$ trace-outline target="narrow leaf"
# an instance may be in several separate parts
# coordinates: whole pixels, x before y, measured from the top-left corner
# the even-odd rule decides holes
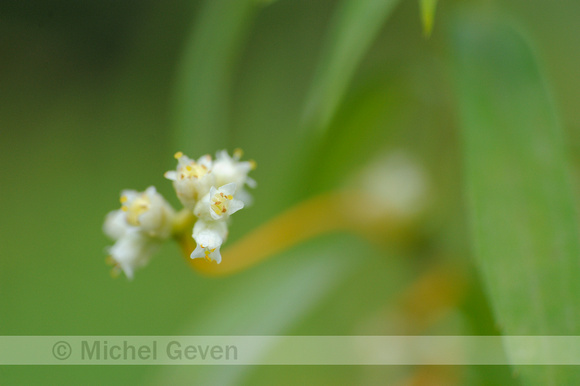
[[[434,23],[434,18],[437,4],[437,0],[420,0],[420,5],[421,19],[423,26],[423,31],[425,36],[428,37],[431,35]]]
[[[311,87],[305,108],[303,125],[307,129],[322,134],[326,131],[342,99],[346,89],[358,65],[398,0],[343,0],[338,6],[334,13],[313,83]]]
[[[507,335],[578,335],[580,331],[580,256],[579,231],[562,131],[558,123],[551,99],[532,51],[521,35],[508,25],[485,21],[478,17],[457,23],[453,33],[456,58],[456,76],[464,142],[465,175],[474,240],[474,248],[499,328]],[[529,384],[559,385],[580,383],[580,371],[563,366],[543,367],[522,366],[519,370]],[[509,353],[515,354],[517,348],[507,347]]]

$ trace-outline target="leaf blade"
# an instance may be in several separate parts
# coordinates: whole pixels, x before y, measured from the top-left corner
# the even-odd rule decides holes
[[[465,162],[466,189],[469,197],[474,246],[479,265],[497,321],[506,335],[577,335],[580,331],[580,308],[577,295],[580,291],[580,248],[577,212],[573,198],[562,131],[534,54],[522,36],[509,25],[480,19],[468,19],[457,23],[453,32]],[[523,367],[518,368],[530,384],[561,384],[580,380],[578,371],[563,367]]]
[[[342,99],[348,85],[358,65],[374,39],[379,32],[383,23],[398,2],[398,0],[362,0],[356,1],[344,0],[338,6],[334,13],[325,43],[312,85],[309,91],[303,115],[303,125],[307,130],[311,130],[320,135],[325,133]]]

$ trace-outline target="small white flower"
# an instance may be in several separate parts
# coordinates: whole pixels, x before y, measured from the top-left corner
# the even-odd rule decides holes
[[[178,161],[177,169],[165,173],[164,177],[172,181],[178,197],[184,206],[190,209],[193,209],[197,201],[206,194],[214,183],[214,177],[212,173],[213,162],[210,155],[203,156],[196,161],[191,159],[181,152],[177,152],[174,156]]]
[[[252,178],[248,177],[248,173],[256,167],[255,161],[239,161],[243,153],[240,149],[237,149],[231,158],[225,149],[216,153],[216,160],[214,163],[212,171],[215,177],[215,186],[222,186],[231,183],[235,183],[238,191],[243,191],[245,184],[252,188],[256,187],[256,182]]]
[[[152,185],[142,193],[132,190],[124,190],[120,200],[122,204],[121,211],[125,212],[125,216],[126,222],[152,237],[167,238],[171,234],[172,221],[175,214],[174,210],[156,190]]]
[[[160,247],[160,242],[147,236],[135,229],[131,229],[112,246],[108,250],[115,266],[121,269],[129,279],[133,279],[135,270],[144,266],[150,261],[151,257]]]
[[[130,190],[123,191],[120,200],[122,204],[121,209],[109,213],[106,218],[103,229],[108,236],[116,241],[114,245],[108,249],[113,265],[123,270],[128,277],[132,278],[135,269],[145,265],[161,243],[171,235],[173,219],[175,215],[174,210],[152,186],[141,192]]]
[[[195,225],[193,231],[193,237],[197,244],[196,249],[192,252],[190,257],[193,259],[198,258],[204,258],[210,261],[215,260],[219,265],[221,262],[221,258],[220,249],[228,234],[227,224],[223,221],[207,221],[199,220]]]
[[[200,200],[194,209],[194,213],[198,218],[206,220],[220,220],[225,219],[231,215],[244,207],[244,203],[233,196],[236,190],[236,186],[235,183],[230,183],[217,189],[212,186],[209,193]]]

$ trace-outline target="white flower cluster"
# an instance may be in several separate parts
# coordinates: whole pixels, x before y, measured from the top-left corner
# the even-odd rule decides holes
[[[255,166],[254,161],[240,161],[242,151],[235,151],[233,158],[225,151],[218,151],[214,161],[208,154],[195,161],[179,152],[174,155],[178,162],[176,170],[166,172],[165,177],[172,181],[178,197],[185,207],[192,210],[194,214],[198,219],[193,229],[193,237],[197,244],[196,249],[191,253],[191,258],[205,258],[210,261],[214,260],[219,264],[221,260],[220,248],[227,237],[228,231],[227,225],[229,217],[234,213],[250,203],[250,197],[245,189],[245,185],[255,188],[256,182],[247,175]]]
[[[191,258],[203,258],[221,263],[220,249],[228,234],[228,221],[230,216],[251,202],[251,197],[244,186],[255,187],[256,183],[247,174],[256,167],[254,161],[240,161],[242,153],[239,149],[231,157],[225,150],[217,152],[215,161],[208,154],[195,161],[179,152],[174,155],[178,162],[176,170],[166,172],[165,177],[172,181],[178,197],[185,209],[192,212],[197,219],[193,228],[193,238],[198,246],[191,254]],[[121,209],[108,213],[104,226],[104,232],[116,242],[108,251],[116,270],[123,270],[129,279],[133,277],[134,270],[146,264],[162,242],[172,236],[173,223],[176,218],[175,212],[153,186],[141,193],[130,190],[123,191],[121,198]]]
[[[175,211],[156,190],[152,185],[142,193],[132,190],[126,190],[122,192],[120,200],[122,205],[120,209],[109,213],[106,218],[103,231],[111,238],[116,241],[114,245],[108,249],[113,265],[115,265],[115,274],[120,269],[124,271],[127,277],[133,278],[134,270],[147,264],[162,242],[170,237],[172,228],[172,223],[175,216]]]

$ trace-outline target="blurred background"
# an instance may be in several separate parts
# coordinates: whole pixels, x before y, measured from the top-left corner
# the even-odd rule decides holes
[[[357,14],[355,2],[319,1],[56,1],[6,1],[0,2],[0,284],[0,335],[416,335],[420,334],[493,335],[501,332],[474,257],[464,185],[464,170],[457,72],[457,21],[464,11],[515,25],[529,43],[557,111],[572,172],[577,175],[580,122],[579,2],[570,0],[445,1],[438,4],[431,38],[424,37],[418,1],[383,2],[358,25],[348,17]],[[174,153],[180,149],[192,157],[238,147],[259,165],[251,176],[258,181],[254,206],[235,215],[228,245],[310,196],[342,188],[377,157],[403,151],[421,167],[429,186],[427,206],[403,232],[368,238],[354,232],[324,235],[300,244],[236,275],[210,279],[192,270],[174,243],[170,243],[132,280],[111,277],[105,263],[107,240],[101,229],[105,214],[117,207],[121,189],[143,190],[153,184],[178,209],[178,201],[163,173],[175,167]],[[203,382],[207,384],[521,384],[517,372],[507,367],[254,367],[41,366],[35,367],[0,367],[1,384],[155,384]]]

